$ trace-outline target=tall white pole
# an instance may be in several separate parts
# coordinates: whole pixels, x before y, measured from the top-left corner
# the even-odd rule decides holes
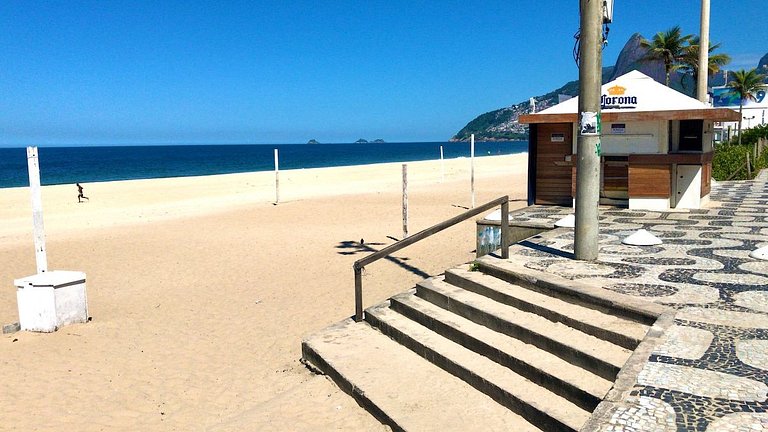
[[[47,261],[43,217],[40,176],[38,156],[38,151],[37,147],[27,147],[28,168],[30,187],[33,218],[34,241],[37,272],[42,274],[48,270]]]
[[[441,144],[440,148],[440,152],[441,170],[441,183],[444,182],[444,154],[443,147]]]
[[[407,168],[407,164],[402,164],[402,205],[403,227],[403,239],[408,238],[408,191]]]
[[[275,177],[275,203],[278,204],[279,202],[279,164],[278,149],[274,149],[274,155]]]
[[[707,86],[708,88],[709,60],[709,31],[710,9],[710,0],[701,0],[700,34],[699,45],[699,57],[698,62],[699,64],[697,80],[697,97],[699,101],[707,103],[708,99]]]
[[[475,141],[474,134],[471,134],[470,141],[470,147],[471,171],[470,175],[471,187],[471,208],[475,208],[475,199],[474,176],[474,165],[475,145]]]

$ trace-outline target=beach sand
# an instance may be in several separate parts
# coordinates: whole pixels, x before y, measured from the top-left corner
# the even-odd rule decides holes
[[[44,186],[43,199],[49,269],[85,271],[91,322],[67,326],[52,334],[20,332],[0,336],[0,431],[106,430],[263,431],[388,430],[325,377],[313,374],[299,362],[302,338],[354,314],[352,263],[371,251],[383,248],[402,236],[401,163],[286,171],[280,172],[280,205],[275,205],[274,172],[83,184],[89,202],[78,205],[75,185]],[[397,260],[376,262],[365,269],[364,302],[367,307],[412,287],[418,280],[474,258],[475,222],[468,221],[394,254]],[[464,211],[470,204],[469,159],[445,160],[445,178],[442,182],[440,161],[408,163],[411,234]],[[14,279],[36,273],[28,188],[0,189],[0,324],[18,321]],[[476,202],[480,204],[508,193],[512,209],[525,206],[527,154],[476,158],[475,165]]]

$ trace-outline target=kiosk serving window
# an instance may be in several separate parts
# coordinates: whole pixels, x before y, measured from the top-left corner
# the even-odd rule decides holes
[[[701,152],[703,149],[703,120],[681,120],[679,126],[679,132],[678,151],[683,152]]]

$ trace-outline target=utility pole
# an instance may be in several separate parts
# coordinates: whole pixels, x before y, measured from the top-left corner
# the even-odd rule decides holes
[[[600,136],[601,132],[600,115],[600,103],[602,76],[602,46],[603,0],[580,0],[580,12],[579,83],[580,87],[577,147],[577,170],[575,224],[575,258],[579,260],[593,261],[598,259],[598,236],[599,230],[598,221],[600,162]]]
[[[701,0],[700,36],[699,43],[698,73],[697,80],[697,97],[699,101],[706,103],[708,100],[707,86],[708,88],[709,60],[709,30],[710,8],[710,0]]]

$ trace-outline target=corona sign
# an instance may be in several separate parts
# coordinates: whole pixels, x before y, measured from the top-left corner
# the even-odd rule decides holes
[[[601,95],[601,109],[633,109],[637,108],[638,101],[637,96],[632,96],[626,95],[626,88],[618,85],[616,85],[607,89],[608,93]]]

